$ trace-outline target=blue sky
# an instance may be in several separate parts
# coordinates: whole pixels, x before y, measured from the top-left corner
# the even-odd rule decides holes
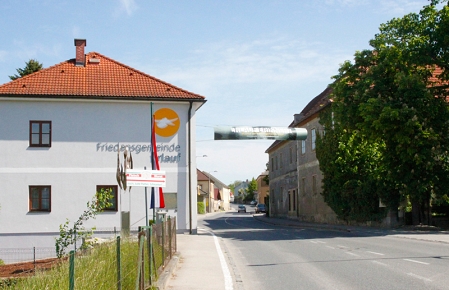
[[[0,83],[8,82],[9,78],[30,59],[36,59],[47,67],[75,57],[74,38],[87,38],[86,52],[95,51],[182,88],[206,97],[207,102],[197,113],[197,155],[206,157],[197,159],[198,169],[209,172],[227,184],[234,181],[255,178],[265,170],[268,157],[265,151],[273,141],[213,141],[213,126],[287,126],[293,121],[293,115],[300,112],[310,100],[324,90],[345,60],[351,60],[355,51],[369,48],[368,42],[378,31],[379,24],[411,12],[417,12],[429,2],[425,0],[228,0],[165,0],[161,1],[143,0],[76,1],[52,0],[1,0],[0,5],[1,16],[0,21]]]

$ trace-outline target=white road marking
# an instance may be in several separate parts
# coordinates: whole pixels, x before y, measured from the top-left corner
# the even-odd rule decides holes
[[[403,260],[416,263],[427,265],[431,264],[429,263],[423,262],[415,260],[409,259],[403,259]]]
[[[350,252],[344,252],[346,253],[353,256],[360,257],[360,256],[354,253]]]
[[[337,247],[342,248],[349,248],[349,247],[341,245],[337,245]]]
[[[212,232],[208,231],[204,229],[197,229],[200,230],[205,231],[212,235],[213,236],[217,252],[219,257],[220,263],[224,277],[225,283],[225,289],[228,290],[233,290],[232,276],[231,275],[224,256],[220,246],[219,243],[217,236]]]
[[[365,251],[372,254],[379,255],[383,256],[385,254],[381,253],[369,251]]]
[[[372,263],[373,263],[384,266],[388,267],[389,265],[386,264],[375,260],[373,260]]]
[[[417,275],[413,273],[407,273],[407,275],[411,276],[418,279],[430,282],[432,282],[432,280],[421,276]]]

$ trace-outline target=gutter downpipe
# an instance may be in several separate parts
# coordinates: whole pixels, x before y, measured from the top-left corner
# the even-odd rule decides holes
[[[189,187],[189,234],[192,235],[192,191],[191,182],[192,178],[191,161],[191,112],[193,104],[193,101],[189,101],[188,120],[188,143],[189,147],[188,154],[188,163],[189,169],[188,167],[189,173],[189,183],[188,181]]]

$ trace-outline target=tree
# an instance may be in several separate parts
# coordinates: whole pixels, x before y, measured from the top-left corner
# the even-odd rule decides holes
[[[380,170],[385,173],[378,176],[377,186],[382,185],[383,191],[377,191],[382,200],[388,203],[390,208],[394,208],[399,200],[408,197],[412,200],[414,211],[414,223],[423,222],[421,207],[428,203],[432,195],[441,196],[447,193],[447,187],[449,168],[449,113],[446,100],[447,81],[447,73],[437,74],[439,68],[449,68],[446,42],[447,28],[443,34],[442,29],[449,27],[449,11],[447,5],[438,11],[435,5],[440,1],[434,1],[429,5],[424,7],[419,14],[409,14],[399,19],[394,19],[380,26],[380,31],[370,43],[373,49],[355,53],[354,63],[346,62],[340,67],[339,73],[335,78],[333,97],[336,120],[335,126],[347,129],[349,134],[356,132],[371,143],[381,145],[376,148],[381,155],[378,159]]]
[[[254,176],[250,182],[249,182],[248,186],[245,191],[245,195],[243,200],[246,201],[250,201],[254,200],[254,196],[256,191],[257,191],[257,183],[255,179],[254,180]]]
[[[18,75],[16,74],[12,76],[8,76],[11,80],[15,80],[24,76],[27,75],[31,74],[40,70],[43,68],[43,65],[36,60],[32,59],[31,59],[27,62],[24,63],[26,64],[25,66],[22,70],[22,68],[16,69]]]
[[[230,188],[231,192],[234,192],[235,187],[242,183],[242,181],[240,180],[235,180],[235,181],[227,186]]]
[[[378,165],[381,157],[379,148],[380,144],[370,142],[357,130],[353,130],[336,125],[332,126],[332,123],[337,123],[334,116],[342,116],[342,114],[334,114],[342,108],[338,104],[334,107],[325,109],[320,116],[320,121],[326,129],[326,134],[317,136],[317,158],[319,159],[320,169],[323,173],[323,190],[322,194],[325,202],[330,206],[340,219],[348,221],[356,221],[360,222],[369,221],[379,221],[385,216],[386,211],[379,207],[379,201],[381,189],[379,176],[381,176],[381,169]]]
[[[111,206],[113,204],[110,201],[112,197],[112,189],[101,189],[93,198],[91,202],[87,202],[87,208],[73,225],[72,227],[69,227],[70,222],[68,218],[63,225],[60,225],[60,236],[55,240],[56,251],[57,257],[60,258],[64,256],[68,247],[74,244],[79,240],[83,240],[83,245],[82,243],[81,248],[85,248],[88,244],[84,240],[92,235],[92,231],[87,231],[83,225],[84,222],[92,218],[95,219],[96,215],[101,212],[106,208]]]

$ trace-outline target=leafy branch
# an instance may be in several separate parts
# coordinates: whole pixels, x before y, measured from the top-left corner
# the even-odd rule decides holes
[[[93,198],[91,202],[87,202],[87,208],[81,215],[75,223],[70,228],[70,220],[67,218],[65,223],[60,225],[59,228],[60,236],[56,240],[55,244],[57,257],[60,258],[64,256],[66,251],[69,246],[76,244],[77,241],[81,239],[84,241],[88,238],[93,235],[93,229],[87,231],[84,226],[84,222],[92,218],[95,219],[97,214],[101,212],[106,208],[110,207],[113,203],[109,203],[113,196],[112,193],[112,189],[101,189]],[[81,250],[89,246],[89,244],[85,242],[82,243]]]

